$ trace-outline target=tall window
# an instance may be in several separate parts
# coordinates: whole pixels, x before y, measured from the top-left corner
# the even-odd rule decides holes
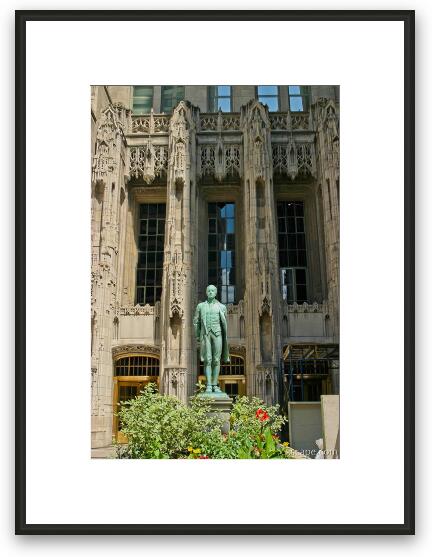
[[[288,85],[289,101],[290,112],[300,112],[309,110],[310,102],[310,86]]]
[[[140,204],[139,211],[138,262],[137,267],[136,290],[136,303],[141,305],[148,304],[152,305],[157,301],[161,299],[164,245],[165,217],[165,204]]]
[[[219,203],[208,203],[208,283],[213,284],[217,287],[219,300],[223,303],[234,303],[235,299],[235,203]]]
[[[307,263],[305,238],[304,205],[303,201],[277,201],[278,228],[279,254],[279,260],[283,298],[290,303],[296,302],[300,304],[308,301],[307,296]]]
[[[216,112],[220,110],[223,112],[230,112],[232,104],[231,97],[231,86],[221,85],[216,86],[211,86],[208,88],[209,96],[209,112]]]
[[[173,111],[174,107],[182,100],[184,100],[185,94],[185,90],[184,86],[162,86],[161,91],[161,112],[169,113]]]
[[[262,85],[257,87],[257,95],[258,99],[262,104],[266,104],[270,112],[279,111],[279,103],[278,86],[268,85]]]
[[[133,110],[134,114],[142,114],[149,113],[153,105],[153,86],[146,86],[141,85],[133,87]]]

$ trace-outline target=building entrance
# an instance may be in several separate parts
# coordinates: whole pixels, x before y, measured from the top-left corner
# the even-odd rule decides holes
[[[127,437],[123,434],[120,420],[117,414],[120,408],[120,403],[125,402],[138,396],[147,384],[154,383],[159,389],[159,359],[153,356],[140,354],[119,357],[115,362],[113,393],[113,437],[119,443],[127,443]]]

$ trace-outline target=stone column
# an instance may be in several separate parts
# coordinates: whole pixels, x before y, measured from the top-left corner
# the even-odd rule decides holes
[[[92,179],[92,237],[91,298],[91,335],[92,405],[92,447],[108,446],[112,441],[113,401],[113,369],[111,347],[117,301],[117,277],[120,206],[120,190],[124,185],[124,170],[122,160],[122,154],[125,148],[125,142],[122,125],[118,115],[118,110],[109,105],[102,113],[96,136],[96,152],[93,158]]]
[[[245,327],[247,390],[248,394],[255,394],[270,404],[277,402],[277,387],[278,365],[281,354],[281,310],[277,252],[277,244],[273,184],[270,126],[268,111],[261,103],[254,100],[241,108],[241,123],[244,142],[244,210],[245,260],[246,265],[245,278],[246,285],[245,300]]]
[[[170,123],[168,171],[167,184],[166,227],[163,284],[163,297],[161,305],[162,348],[161,353],[161,380],[163,392],[175,395],[185,403],[192,393],[196,378],[196,351],[192,323],[193,312],[196,302],[195,235],[192,223],[192,212],[195,201],[196,137],[196,120],[200,112],[187,101],[181,101],[174,110]]]
[[[329,331],[335,342],[339,342],[339,215],[339,131],[334,101],[324,98],[320,98],[315,105],[315,114],[317,129],[318,178],[321,185],[324,223],[324,237],[326,261],[328,302],[329,306]]]

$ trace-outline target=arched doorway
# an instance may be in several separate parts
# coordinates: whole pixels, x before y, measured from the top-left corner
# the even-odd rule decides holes
[[[114,407],[113,416],[113,435],[118,443],[126,443],[127,439],[121,431],[121,424],[117,414],[120,403],[129,400],[138,396],[143,388],[150,383],[155,383],[159,388],[159,357],[153,354],[137,353],[121,354],[114,359],[114,376],[113,401]]]

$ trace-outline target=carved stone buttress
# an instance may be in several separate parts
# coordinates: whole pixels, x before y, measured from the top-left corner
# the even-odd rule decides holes
[[[246,348],[246,367],[248,371],[248,392],[261,397],[269,402],[275,402],[277,397],[276,384],[281,349],[280,342],[280,304],[277,250],[277,241],[274,218],[274,207],[272,155],[268,110],[259,102],[251,100],[242,110],[241,119],[244,141],[244,188],[246,267],[245,326]],[[268,380],[261,381],[264,368],[267,376],[271,376],[271,388],[268,387]]]
[[[92,168],[92,218],[91,309],[92,320],[91,333],[92,404],[94,421],[92,431],[95,436],[94,444],[102,446],[111,443],[109,431],[112,420],[112,363],[111,344],[116,307],[118,251],[119,247],[120,205],[120,190],[124,185],[124,159],[125,143],[121,113],[121,107],[108,106],[102,113],[96,135],[96,142]]]
[[[175,109],[170,121],[169,133],[167,191],[165,254],[164,261],[162,315],[162,332],[161,371],[163,375],[162,385],[165,391],[169,393],[176,391],[176,396],[185,401],[192,392],[196,379],[196,371],[195,342],[192,329],[192,307],[195,302],[195,232],[191,216],[194,212],[196,179],[195,175],[196,161],[196,143],[195,136],[198,111],[187,102],[180,102]]]
[[[339,137],[338,120],[336,114],[336,107],[333,100],[319,98],[314,107],[317,127],[318,173],[324,213],[324,228],[329,314],[329,323],[330,331],[336,342],[339,334]]]

